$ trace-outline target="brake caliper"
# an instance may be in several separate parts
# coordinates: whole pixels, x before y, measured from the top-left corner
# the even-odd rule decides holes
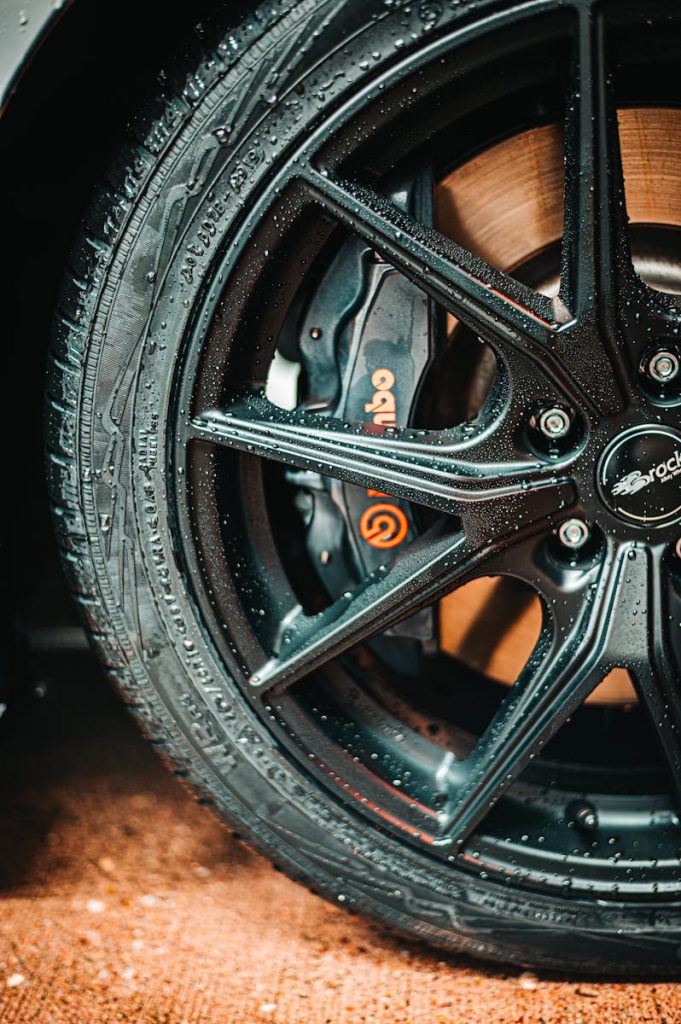
[[[412,423],[421,384],[433,356],[435,309],[426,295],[361,241],[352,237],[340,247],[306,307],[300,322],[300,355],[306,386],[304,406],[351,421],[368,420],[382,429]],[[380,478],[368,489],[307,473],[305,484],[313,498],[307,533],[307,546],[326,590],[333,598],[386,562],[419,533],[413,508],[405,501],[385,493]],[[431,173],[418,175],[390,189],[392,201],[426,224],[433,223],[433,183]],[[433,634],[432,615],[428,612],[413,616],[394,632],[427,641]]]

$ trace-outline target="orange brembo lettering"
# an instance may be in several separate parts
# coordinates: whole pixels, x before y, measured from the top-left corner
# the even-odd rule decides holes
[[[406,537],[409,526],[406,515],[398,506],[388,502],[381,502],[370,505],[362,514],[359,525],[360,536],[372,546],[379,549],[388,549],[398,546]],[[376,389],[370,402],[365,403],[365,412],[371,413],[374,424],[384,426],[395,426],[397,421],[396,416],[396,399],[392,390],[396,381],[395,375],[388,368],[379,368],[371,376],[372,385]],[[369,488],[367,496],[373,498],[389,498],[389,494]]]

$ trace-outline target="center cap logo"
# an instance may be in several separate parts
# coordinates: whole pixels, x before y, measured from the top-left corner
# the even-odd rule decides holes
[[[598,472],[598,483],[602,498],[611,510],[624,519],[642,527],[661,526],[681,519],[681,434],[670,427],[650,425],[631,429],[615,439],[603,454]]]

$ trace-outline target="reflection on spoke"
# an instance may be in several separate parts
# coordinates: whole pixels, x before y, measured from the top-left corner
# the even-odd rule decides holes
[[[547,515],[564,505],[572,493],[568,478],[557,474],[556,468],[533,456],[497,464],[483,460],[470,440],[455,444],[450,433],[378,428],[371,424],[350,425],[339,419],[297,411],[287,413],[256,394],[223,410],[211,410],[194,417],[191,429],[193,436],[241,451],[276,460],[303,470],[310,470],[370,489],[374,489],[451,514],[464,514],[472,507],[515,498],[525,501],[531,495],[546,492],[545,508]]]
[[[565,125],[565,163],[564,230],[560,291],[562,300],[575,319],[577,327],[568,331],[559,348],[563,358],[572,359],[577,376],[588,382],[597,382],[596,404],[605,415],[617,412],[629,395],[631,370],[623,356],[619,333],[619,307],[639,290],[630,250],[617,113],[607,68],[604,23],[601,13],[587,7],[580,9],[575,60]]]
[[[552,329],[557,323],[556,310],[551,300],[497,270],[430,227],[416,221],[382,194],[362,185],[317,172],[310,168],[307,173],[307,182],[312,194],[332,216],[381,252],[388,260],[456,316],[484,335],[502,336],[515,343],[522,339],[527,343],[546,346]]]
[[[451,589],[458,565],[466,550],[465,539],[461,533],[453,532],[448,520],[439,523],[398,554],[391,564],[370,574],[358,588],[345,594],[317,615],[307,616],[300,610],[287,624],[279,645],[279,652],[250,676],[249,683],[261,693],[289,685],[366,639],[384,631],[438,598]]]
[[[606,555],[595,576],[586,573],[581,589],[568,594],[562,594],[552,609],[553,617],[530,661],[468,758],[456,766],[452,773],[450,801],[440,817],[441,834],[462,843],[527,765],[533,759],[600,681],[608,661],[611,630],[622,597],[626,551],[622,549]]]
[[[681,641],[679,637],[681,617],[681,584],[658,551],[651,550],[645,555],[641,552],[630,567],[630,588],[639,593],[648,593],[647,607],[629,623],[627,640],[631,649],[630,660],[639,698],[647,712],[665,758],[678,808],[681,808]]]

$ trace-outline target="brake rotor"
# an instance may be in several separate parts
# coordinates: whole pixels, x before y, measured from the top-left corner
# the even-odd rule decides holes
[[[440,231],[500,269],[512,273],[559,243],[562,233],[564,159],[562,129],[557,125],[547,125],[522,132],[487,149],[450,173],[436,189],[436,220]],[[443,651],[501,683],[511,686],[529,657],[541,630],[542,612],[538,597],[507,578],[484,579],[467,584],[440,602],[439,643]],[[677,108],[621,109],[619,121],[628,215],[632,225],[681,227],[681,112]],[[681,263],[654,252],[637,256],[639,274],[655,286],[668,291],[681,291]],[[615,668],[586,700],[591,703],[626,704],[638,699],[627,670]],[[448,334],[457,330],[456,320],[448,317]],[[540,290],[554,291],[558,279]]]

